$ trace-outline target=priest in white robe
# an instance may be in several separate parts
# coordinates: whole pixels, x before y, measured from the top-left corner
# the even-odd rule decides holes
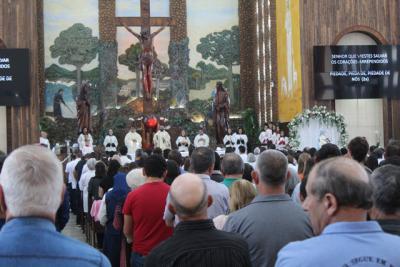
[[[132,156],[131,157],[131,158],[135,158],[135,153],[137,149],[141,149],[142,147],[142,137],[136,132],[136,128],[132,127],[131,127],[130,131],[127,133],[124,139],[125,146],[128,148],[128,155]]]
[[[201,129],[200,128],[199,132],[198,136],[197,134],[194,140],[194,144],[195,148],[202,147],[209,147],[209,143],[210,141],[208,135],[204,133],[205,132]]]
[[[105,148],[105,151],[107,155],[111,156],[116,153],[118,145],[118,141],[115,135],[113,135],[113,130],[111,129],[109,129],[108,134],[105,138],[103,144]]]
[[[166,149],[171,149],[171,138],[168,132],[166,131],[165,130],[164,126],[160,126],[159,130],[153,137],[153,141],[154,147],[159,147],[163,151]]]

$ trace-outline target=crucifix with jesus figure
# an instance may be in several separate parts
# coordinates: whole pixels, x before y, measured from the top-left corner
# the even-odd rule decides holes
[[[153,64],[157,58],[157,54],[155,51],[153,41],[155,36],[165,29],[166,26],[171,26],[173,23],[172,19],[167,17],[150,17],[150,0],[141,0],[141,17],[117,17],[117,26],[123,26],[133,35],[139,40],[142,49],[140,57],[140,62],[142,73],[142,81],[145,98],[146,101],[152,103],[152,91],[153,87],[152,76],[152,70]],[[141,33],[139,34],[133,31],[129,27],[131,26],[141,26]],[[151,26],[163,26],[161,28],[153,33],[152,34],[150,30]]]

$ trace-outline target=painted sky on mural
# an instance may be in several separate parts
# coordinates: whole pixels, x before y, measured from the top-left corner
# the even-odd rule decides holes
[[[210,33],[229,29],[233,26],[238,24],[238,0],[187,0],[188,24],[188,36],[190,40],[189,48],[190,50],[190,65],[194,67],[199,61],[203,60],[200,54],[196,52],[196,47],[202,37]],[[44,0],[45,57],[46,67],[54,63],[58,64],[58,60],[51,58],[49,48],[61,31],[67,29],[75,23],[80,22],[93,29],[93,36],[98,36],[98,0]],[[140,16],[140,0],[117,0],[116,11],[117,16]],[[155,38],[155,47],[161,61],[168,64],[168,55],[169,29],[166,29]],[[119,44],[118,51],[119,55],[125,51],[131,44],[138,41],[122,27],[117,30],[117,40]],[[169,16],[169,0],[151,0],[151,16]],[[120,65],[119,68],[119,77],[125,79],[133,78],[134,74],[125,67]],[[83,70],[87,70],[92,69],[98,65],[97,59],[90,64],[84,66]],[[73,70],[74,66],[63,65],[66,69]],[[140,28],[135,26],[134,31],[140,32]],[[158,29],[158,27],[153,27],[152,32]]]
[[[46,68],[52,64],[59,64],[57,59],[52,58],[49,50],[50,46],[54,44],[54,40],[59,36],[60,32],[70,27],[75,23],[82,23],[93,30],[93,35],[99,37],[98,22],[98,0],[87,0],[83,1],[79,0],[44,0],[44,34],[45,56],[45,60]],[[84,66],[82,70],[89,70],[98,66],[98,61],[97,58],[89,64]],[[70,70],[74,70],[75,67],[68,65],[61,65],[61,66]]]

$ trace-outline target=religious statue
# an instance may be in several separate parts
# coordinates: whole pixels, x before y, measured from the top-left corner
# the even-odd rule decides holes
[[[90,118],[91,120],[90,104],[88,99],[89,83],[86,82],[81,85],[79,95],[76,102],[77,110],[77,116],[78,120],[79,132],[81,132],[85,127],[89,130],[91,129],[91,125]]]
[[[62,116],[61,104],[63,104],[66,106],[67,106],[63,98],[63,93],[64,93],[63,89],[59,89],[55,95],[54,94],[53,103],[53,114],[55,118],[59,118],[64,116]]]
[[[229,116],[230,102],[229,95],[225,88],[223,87],[222,82],[217,82],[215,96],[213,102],[213,116],[214,124],[216,128],[216,134],[217,144],[223,144],[223,140],[225,133],[225,129],[229,129]]]
[[[163,27],[151,34],[148,30],[144,30],[139,34],[133,31],[124,23],[122,23],[127,30],[138,39],[141,45],[140,65],[143,73],[142,80],[145,98],[150,101],[152,94],[152,72],[153,64],[157,57],[154,46],[153,41],[155,36],[165,29],[165,27]]]

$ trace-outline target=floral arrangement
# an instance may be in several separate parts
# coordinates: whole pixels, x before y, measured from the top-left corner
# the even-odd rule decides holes
[[[346,126],[343,115],[332,112],[327,110],[325,106],[315,106],[311,109],[307,109],[302,112],[295,117],[288,125],[289,133],[289,144],[292,148],[296,149],[299,147],[300,143],[298,135],[298,130],[299,126],[305,124],[309,123],[310,119],[317,119],[321,123],[328,125],[336,126],[340,134],[339,146],[345,146],[347,143],[348,135],[346,130]]]

